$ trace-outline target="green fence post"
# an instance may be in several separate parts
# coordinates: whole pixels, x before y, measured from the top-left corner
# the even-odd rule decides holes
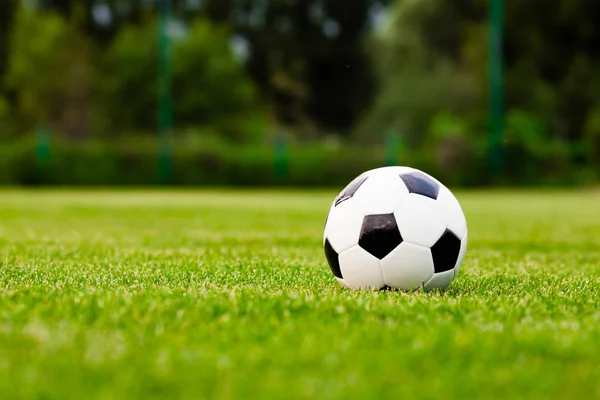
[[[284,181],[287,177],[288,169],[288,149],[287,142],[285,136],[281,132],[277,132],[275,136],[274,151],[274,165],[275,175],[276,179],[280,182]]]
[[[36,139],[35,150],[35,158],[36,168],[39,177],[43,176],[48,168],[51,155],[51,138],[50,131],[43,125],[41,124],[36,127],[35,132]]]
[[[170,183],[171,179],[172,159],[172,134],[173,116],[172,103],[171,80],[171,64],[172,60],[171,47],[171,39],[168,32],[168,25],[171,20],[172,8],[171,0],[159,0],[158,5],[158,111],[159,145],[159,174],[162,183]]]
[[[398,157],[400,149],[400,136],[392,132],[388,132],[385,137],[385,153],[384,162],[385,166],[393,166],[397,165],[398,161]]]
[[[504,95],[503,41],[504,0],[491,0],[489,14],[489,49],[490,53],[489,64],[490,120],[489,147],[490,167],[493,175],[498,178],[502,170],[502,148],[504,121]]]

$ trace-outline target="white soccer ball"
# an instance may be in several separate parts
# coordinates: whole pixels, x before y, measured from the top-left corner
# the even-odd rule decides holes
[[[406,291],[444,289],[451,283],[458,273],[467,249],[467,226],[465,217],[459,202],[448,188],[427,173],[413,168],[399,166],[378,168],[364,172],[347,185],[333,201],[325,225],[323,242],[326,259],[335,277],[342,286],[352,289],[362,289],[375,290],[392,288]]]

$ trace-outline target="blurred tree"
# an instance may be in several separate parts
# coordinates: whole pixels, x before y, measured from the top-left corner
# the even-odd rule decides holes
[[[351,8],[345,0],[274,1],[257,0],[213,0],[193,1],[173,0],[177,17],[190,22],[198,17],[206,16],[213,21],[230,25],[237,44],[246,48],[248,52],[246,63],[247,70],[258,85],[280,121],[309,128],[314,125],[325,129],[344,130],[352,126],[370,101],[373,93],[372,75],[368,61],[362,46],[362,37],[377,15],[390,0],[354,0]],[[88,7],[87,32],[99,43],[108,43],[115,38],[121,28],[128,24],[141,22],[145,15],[156,11],[154,2],[138,0],[109,0],[99,1],[85,0]],[[69,0],[43,0],[46,7],[69,15],[73,3]]]
[[[22,129],[30,129],[39,124],[61,132],[70,137],[75,138],[85,136],[88,132],[88,114],[90,99],[89,87],[93,72],[90,54],[92,45],[86,37],[78,34],[79,29],[75,18],[70,23],[57,14],[51,13],[40,13],[20,6],[15,16],[10,38],[10,47],[11,51],[4,80],[5,87],[15,93],[15,114],[24,125]]]
[[[232,27],[232,39],[247,52],[246,67],[252,78],[259,86],[263,95],[268,101],[280,122],[309,127],[315,125],[326,129],[343,130],[353,125],[371,99],[372,93],[372,83],[370,67],[362,47],[362,37],[378,13],[389,0],[356,0],[350,8],[344,0],[276,1],[252,0],[205,0],[200,2],[173,0],[176,15],[189,23],[196,18],[204,16],[218,23],[226,23]],[[124,23],[139,22],[145,14],[155,12],[153,3],[136,0],[124,1],[107,0],[92,4],[90,14],[94,22],[89,25],[89,32],[93,37],[106,38],[118,33]],[[67,0],[45,0],[49,6],[68,12]]]
[[[394,4],[385,23],[370,40],[371,57],[376,68],[378,92],[377,97],[356,132],[359,137],[368,141],[380,141],[383,135],[390,130],[397,132],[405,138],[407,144],[413,146],[424,143],[432,118],[438,114],[450,113],[464,116],[481,108],[485,83],[481,78],[484,59],[481,53],[486,43],[481,31],[463,12],[478,15],[477,9],[466,7],[464,2],[449,2],[434,0],[400,0]]]
[[[366,135],[370,132],[382,132],[383,127],[392,127],[413,138],[424,135],[431,116],[446,110],[459,115],[484,115],[487,105],[486,81],[488,77],[487,18],[489,0],[485,2],[474,0],[452,1],[420,0],[397,0],[393,5],[387,25],[370,43],[371,55],[376,67],[379,87],[377,99],[359,131]],[[551,7],[544,0],[506,1],[504,43],[506,78],[506,109],[512,108],[535,115],[535,119],[542,121],[545,130],[558,140],[579,141],[588,127],[597,125],[588,118],[596,118],[591,111],[600,103],[600,76],[596,72],[600,67],[600,30],[596,21],[600,20],[600,3],[594,0],[559,0]]]
[[[177,16],[189,23],[202,17],[231,26],[228,39],[244,56],[245,67],[280,120],[290,124],[340,131],[348,130],[358,119],[363,121],[358,130],[363,136],[382,135],[390,128],[400,132],[416,143],[429,128],[430,116],[447,111],[460,116],[486,117],[487,44],[487,23],[488,1],[471,0],[451,1],[421,0],[355,0],[349,8],[347,0],[308,0],[304,1],[260,0],[173,0]],[[550,8],[544,0],[506,1],[505,32],[507,108],[514,108],[533,115],[555,139],[576,142],[595,136],[598,102],[600,95],[600,78],[595,72],[599,66],[600,47],[597,21],[600,17],[600,3],[595,0],[557,0]],[[38,4],[45,10],[55,11],[70,18],[80,10],[81,25],[76,28],[85,42],[89,38],[99,50],[112,49],[128,26],[143,24],[147,16],[155,13],[155,2],[146,0],[39,0]],[[16,0],[0,0],[0,80],[9,67],[8,47]],[[390,15],[386,29],[380,31],[369,46],[369,56],[363,49],[365,34],[378,24],[378,17],[387,6]],[[14,97],[5,95],[11,105]]]
[[[9,36],[13,17],[15,2],[12,0],[7,0],[3,1],[0,1],[0,81],[6,70],[9,51]]]
[[[173,93],[174,119],[178,129],[197,126],[209,126],[230,139],[241,140],[247,139],[247,123],[252,113],[261,113],[259,96],[254,85],[244,73],[243,69],[230,50],[227,29],[198,18],[178,37],[173,38]],[[100,100],[99,117],[106,116],[102,124],[116,135],[124,131],[155,131],[157,117],[158,66],[156,61],[157,45],[156,24],[153,20],[140,25],[123,28],[106,53],[102,68],[104,77],[97,87]]]
[[[541,117],[554,136],[562,140],[577,141],[584,133],[588,118],[596,118],[592,110],[600,105],[600,75],[596,74],[600,66],[600,27],[597,22],[600,18],[600,2],[593,0],[561,0],[548,7],[548,3],[541,0],[533,0],[525,2],[506,2],[506,36],[507,100],[508,104],[520,107]]]
[[[237,1],[207,0],[207,13],[213,18],[229,18],[236,31],[248,41],[251,51],[247,64],[249,72],[262,88],[280,120],[292,124],[306,125],[309,129],[313,124],[322,129],[344,131],[354,124],[372,99],[372,73],[362,45],[362,39],[376,15],[390,1],[354,0],[350,8],[346,0],[272,1],[259,1],[243,0]],[[229,13],[225,13],[225,3],[234,5]]]

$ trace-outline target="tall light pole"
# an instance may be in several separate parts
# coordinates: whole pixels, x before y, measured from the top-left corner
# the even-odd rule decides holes
[[[489,143],[489,148],[490,166],[493,174],[496,176],[501,172],[502,166],[502,147],[504,124],[504,72],[503,47],[504,0],[490,0],[489,19],[489,50],[490,54],[489,61],[490,122]]]
[[[158,119],[159,141],[159,173],[163,183],[170,183],[171,178],[172,156],[172,134],[173,118],[172,89],[171,85],[172,73],[171,65],[172,61],[172,56],[171,39],[168,31],[168,27],[172,16],[172,0],[158,0]]]

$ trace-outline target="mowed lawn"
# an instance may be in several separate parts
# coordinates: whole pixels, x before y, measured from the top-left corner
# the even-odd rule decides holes
[[[327,266],[321,245],[324,221],[335,191],[308,192],[224,191],[0,191],[0,398],[71,399],[383,399],[526,399],[600,398],[600,192],[456,192],[467,217],[470,247],[459,275],[445,293],[356,292],[340,288]]]

